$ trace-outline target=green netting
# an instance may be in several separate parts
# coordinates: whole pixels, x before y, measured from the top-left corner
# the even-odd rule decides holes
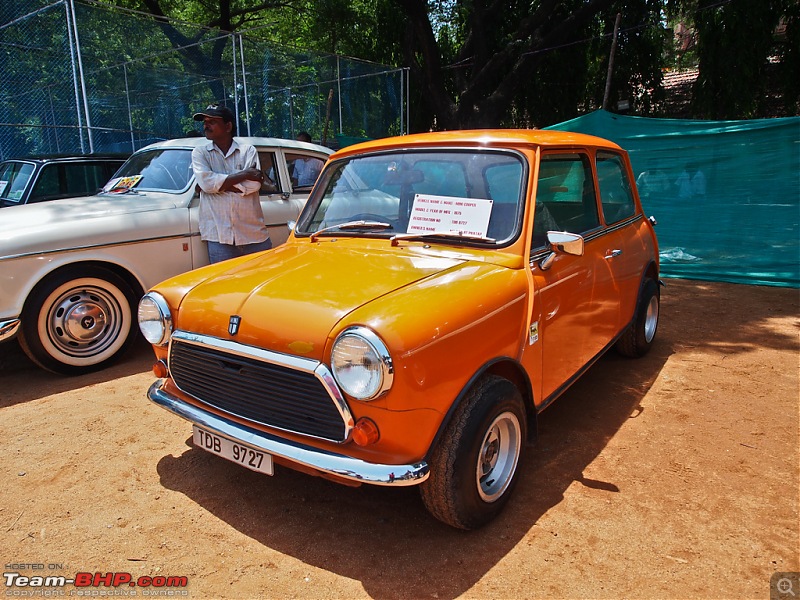
[[[0,160],[30,154],[130,152],[156,140],[178,137],[199,131],[191,115],[212,102],[223,102],[235,111],[239,134],[293,138],[304,130],[315,140],[334,147],[362,139],[401,134],[407,131],[407,79],[405,70],[346,57],[287,48],[258,37],[267,30],[230,34],[187,23],[152,18],[143,14],[85,0],[1,0],[0,5]]]
[[[663,276],[800,288],[800,117],[743,121],[698,121],[620,116],[601,110],[575,119],[545,128],[591,134],[614,141],[629,152],[646,214],[656,216]]]

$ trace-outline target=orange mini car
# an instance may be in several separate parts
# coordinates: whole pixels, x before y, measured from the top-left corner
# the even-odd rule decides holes
[[[511,494],[528,441],[535,436],[537,415],[612,346],[629,356],[644,355],[653,343],[659,316],[659,264],[654,222],[643,215],[627,154],[615,144],[592,136],[550,131],[490,130],[422,134],[379,140],[345,148],[329,158],[287,243],[277,249],[194,270],[159,284],[143,297],[139,307],[140,329],[156,350],[155,381],[148,393],[150,400],[193,423],[195,445],[251,469],[272,475],[274,463],[349,484],[419,485],[426,508],[441,521],[462,529],[478,528],[499,513]]]

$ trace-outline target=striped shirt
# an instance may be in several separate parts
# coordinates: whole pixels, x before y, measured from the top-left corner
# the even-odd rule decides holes
[[[246,180],[235,186],[242,191],[219,191],[228,175],[250,168],[260,168],[256,149],[252,146],[234,140],[226,155],[212,142],[195,148],[192,153],[192,167],[200,190],[199,229],[203,240],[238,246],[262,242],[269,238],[259,198],[260,182]]]

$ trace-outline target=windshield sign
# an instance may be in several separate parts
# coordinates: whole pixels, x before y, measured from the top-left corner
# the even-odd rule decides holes
[[[434,239],[438,233],[444,240],[501,244],[509,241],[517,234],[524,188],[525,168],[521,157],[511,153],[496,151],[423,150],[361,156],[338,161],[325,170],[296,230],[297,234],[365,236],[406,237],[421,235]]]

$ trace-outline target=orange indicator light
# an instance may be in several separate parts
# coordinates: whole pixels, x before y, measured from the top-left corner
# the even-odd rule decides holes
[[[356,423],[352,432],[352,438],[355,443],[360,446],[367,446],[375,443],[380,439],[380,434],[377,425],[371,420],[367,418],[360,418]]]

